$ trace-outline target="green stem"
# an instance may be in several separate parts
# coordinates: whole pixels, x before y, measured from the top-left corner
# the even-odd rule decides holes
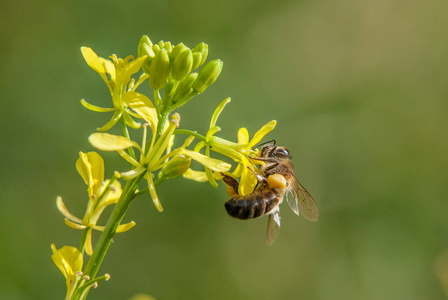
[[[193,136],[196,138],[197,138],[202,141],[206,142],[206,140],[205,136],[202,135],[197,133],[197,132],[185,129],[176,129],[173,134],[184,134],[188,135]]]
[[[100,267],[106,253],[111,243],[118,226],[119,226],[130,204],[134,198],[134,195],[138,185],[144,176],[145,172],[132,180],[127,182],[123,190],[122,194],[111,215],[95,247],[94,251],[85,268],[84,275],[88,275],[92,279],[94,279]]]
[[[123,136],[129,139],[130,141],[130,135],[127,127],[123,117],[121,117],[120,120],[121,125],[123,133]],[[129,147],[128,150],[130,156],[136,160],[136,156],[133,147]]]
[[[165,105],[160,113],[160,114],[158,123],[156,136],[159,137],[160,137],[164,130],[165,125],[166,121],[168,118],[171,111],[171,107],[167,105],[166,106]]]
[[[89,228],[85,228],[83,231],[80,243],[79,249],[82,254],[84,254],[85,249],[85,245],[87,237],[87,234],[89,230]]]

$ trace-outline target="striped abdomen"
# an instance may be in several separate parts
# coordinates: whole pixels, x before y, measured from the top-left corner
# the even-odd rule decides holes
[[[246,220],[260,217],[272,211],[278,204],[280,200],[279,193],[272,189],[257,189],[254,193],[244,196],[237,196],[231,199],[225,203],[225,207],[229,215],[235,218]]]

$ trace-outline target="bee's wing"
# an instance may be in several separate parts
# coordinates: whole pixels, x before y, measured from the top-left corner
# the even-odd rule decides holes
[[[312,197],[307,191],[299,182],[294,176],[293,179],[293,188],[288,192],[286,196],[287,202],[291,209],[299,216],[299,212],[307,219],[311,221],[317,221],[319,215],[319,211],[315,202]]]
[[[279,211],[277,208],[277,210],[270,214],[269,215],[267,230],[267,241],[268,245],[272,245],[274,242],[279,232],[280,226],[280,218]]]

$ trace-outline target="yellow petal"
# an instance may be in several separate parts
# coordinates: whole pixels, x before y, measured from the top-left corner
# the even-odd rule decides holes
[[[111,188],[105,197],[104,202],[105,200],[105,206],[107,206],[111,204],[117,203],[120,197],[122,192],[121,183],[117,181],[116,181],[112,184],[113,188]],[[109,181],[106,181],[105,185],[103,186],[107,186]]]
[[[243,127],[238,130],[238,144],[240,144],[240,145],[249,143],[249,134],[247,129]]]
[[[105,108],[99,107],[95,105],[93,105],[87,102],[83,99],[80,100],[80,101],[83,106],[92,111],[99,112],[109,112],[114,111],[114,108]]]
[[[94,133],[89,136],[89,141],[91,145],[98,149],[105,151],[114,151],[123,150],[133,146],[139,148],[139,146],[136,142],[132,141],[125,137],[106,133]]]
[[[88,187],[89,196],[92,197],[92,195],[99,195],[99,189],[103,183],[104,177],[104,161],[98,153],[94,152],[90,152],[86,153],[80,152],[79,154],[80,156],[76,163],[76,167],[78,171]]]
[[[59,268],[63,275],[66,279],[68,284],[70,280],[74,278],[76,272],[82,271],[83,259],[82,255],[77,248],[70,246],[65,246],[58,250],[53,243],[51,246],[53,252],[52,259],[57,267]]]
[[[136,225],[137,224],[133,221],[131,221],[131,222],[119,225],[117,228],[116,232],[119,233],[127,231]],[[92,228],[99,231],[104,231],[105,227],[106,226],[102,226],[96,225]]]
[[[197,171],[190,169],[188,169],[183,175],[184,178],[200,182],[204,182],[208,181],[208,178],[206,173],[201,171]]]
[[[134,296],[129,300],[156,300],[155,298],[145,294],[138,294]]]
[[[143,57],[138,57],[138,58],[132,61],[131,61],[125,65],[123,70],[122,71],[123,75],[131,77],[130,76],[138,72],[143,64],[147,58],[147,56],[141,56]]]
[[[59,196],[57,196],[57,207],[60,212],[68,219],[74,222],[81,223],[82,223],[81,219],[78,218],[70,213],[66,207],[61,197]]]
[[[85,225],[84,225],[70,221],[69,219],[64,219],[66,225],[74,229],[77,229],[82,230],[86,228],[88,227]]]
[[[201,154],[187,149],[182,149],[181,153],[190,157],[194,160],[209,168],[214,171],[218,172],[222,172],[227,171],[231,168],[231,165],[227,163],[217,159],[211,158],[207,156]]]
[[[90,257],[93,253],[92,238],[92,228],[89,228],[87,232],[85,247],[86,252]]]
[[[258,144],[263,138],[265,135],[274,129],[276,125],[276,121],[274,119],[266,124],[259,130],[257,131],[251,141],[247,146],[248,149],[252,148]]]
[[[81,51],[84,58],[87,63],[92,69],[101,74],[105,74],[105,69],[98,55],[89,47],[81,47]]]
[[[205,170],[208,180],[212,187],[217,188],[218,186],[218,185],[214,177],[214,175],[211,169],[207,167],[205,167]],[[206,156],[210,157],[210,149],[208,146],[205,151]]]
[[[104,67],[106,72],[111,76],[111,80],[115,82],[115,68],[113,62],[109,60],[99,57],[100,62],[102,63]]]
[[[208,131],[206,135],[206,142],[208,143],[211,137],[216,133],[222,130],[221,129],[219,126],[214,126],[212,127],[208,130]]]
[[[150,124],[152,130],[155,131],[158,121],[157,112],[154,106],[149,98],[142,94],[132,91],[126,92],[123,98],[125,103],[143,119]]]
[[[118,233],[125,232],[127,231],[136,225],[137,224],[133,221],[131,221],[131,222],[119,225],[116,231]]]
[[[253,192],[257,183],[257,180],[255,176],[252,171],[247,168],[246,165],[243,164],[242,172],[239,186],[238,191],[239,194],[243,196],[250,194]]]
[[[152,177],[152,175],[151,173],[147,173],[145,176],[146,180],[147,179],[149,191],[151,195],[153,202],[158,211],[161,212],[163,211],[163,208],[158,197],[155,187]]]
[[[226,105],[230,102],[231,102],[231,98],[227,98],[221,102],[216,109],[213,114],[211,119],[210,128],[214,127],[216,124],[218,118],[221,113]]]

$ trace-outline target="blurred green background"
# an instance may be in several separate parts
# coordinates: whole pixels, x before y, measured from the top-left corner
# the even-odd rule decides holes
[[[225,68],[215,84],[181,110],[181,127],[205,133],[213,110],[224,97],[233,97],[219,120],[220,136],[234,140],[239,127],[246,126],[251,134],[270,120],[277,119],[278,127],[268,137],[289,148],[294,157],[296,175],[315,198],[320,210],[320,219],[316,224],[297,217],[286,206],[282,206],[282,228],[276,243],[269,248],[265,243],[266,218],[244,222],[226,216],[223,205],[228,198],[222,186],[216,191],[208,185],[177,179],[164,183],[158,189],[165,211],[158,214],[148,195],[135,201],[125,217],[126,221],[134,220],[138,225],[127,233],[117,235],[100,270],[111,275],[111,280],[90,293],[89,299],[127,299],[140,292],[163,299],[445,299],[445,292],[434,270],[446,271],[443,255],[448,248],[447,194],[448,190],[448,3],[443,0],[413,1],[368,0],[276,1],[171,1],[20,1],[1,2],[1,122],[0,299],[62,299],[65,294],[65,281],[51,259],[50,244],[78,246],[81,233],[66,227],[55,205],[56,196],[61,195],[71,211],[81,216],[86,202],[85,185],[75,169],[78,151],[92,151],[87,136],[105,122],[109,116],[88,111],[79,104],[81,98],[100,106],[111,106],[105,83],[84,63],[79,46],[90,46],[103,58],[115,53],[121,57],[136,53],[139,38],[146,33],[154,41],[182,42],[191,47],[203,41],[210,45],[209,59],[222,58]],[[101,153],[106,161],[106,176],[110,177],[115,169],[125,170],[120,158],[115,153]]]

